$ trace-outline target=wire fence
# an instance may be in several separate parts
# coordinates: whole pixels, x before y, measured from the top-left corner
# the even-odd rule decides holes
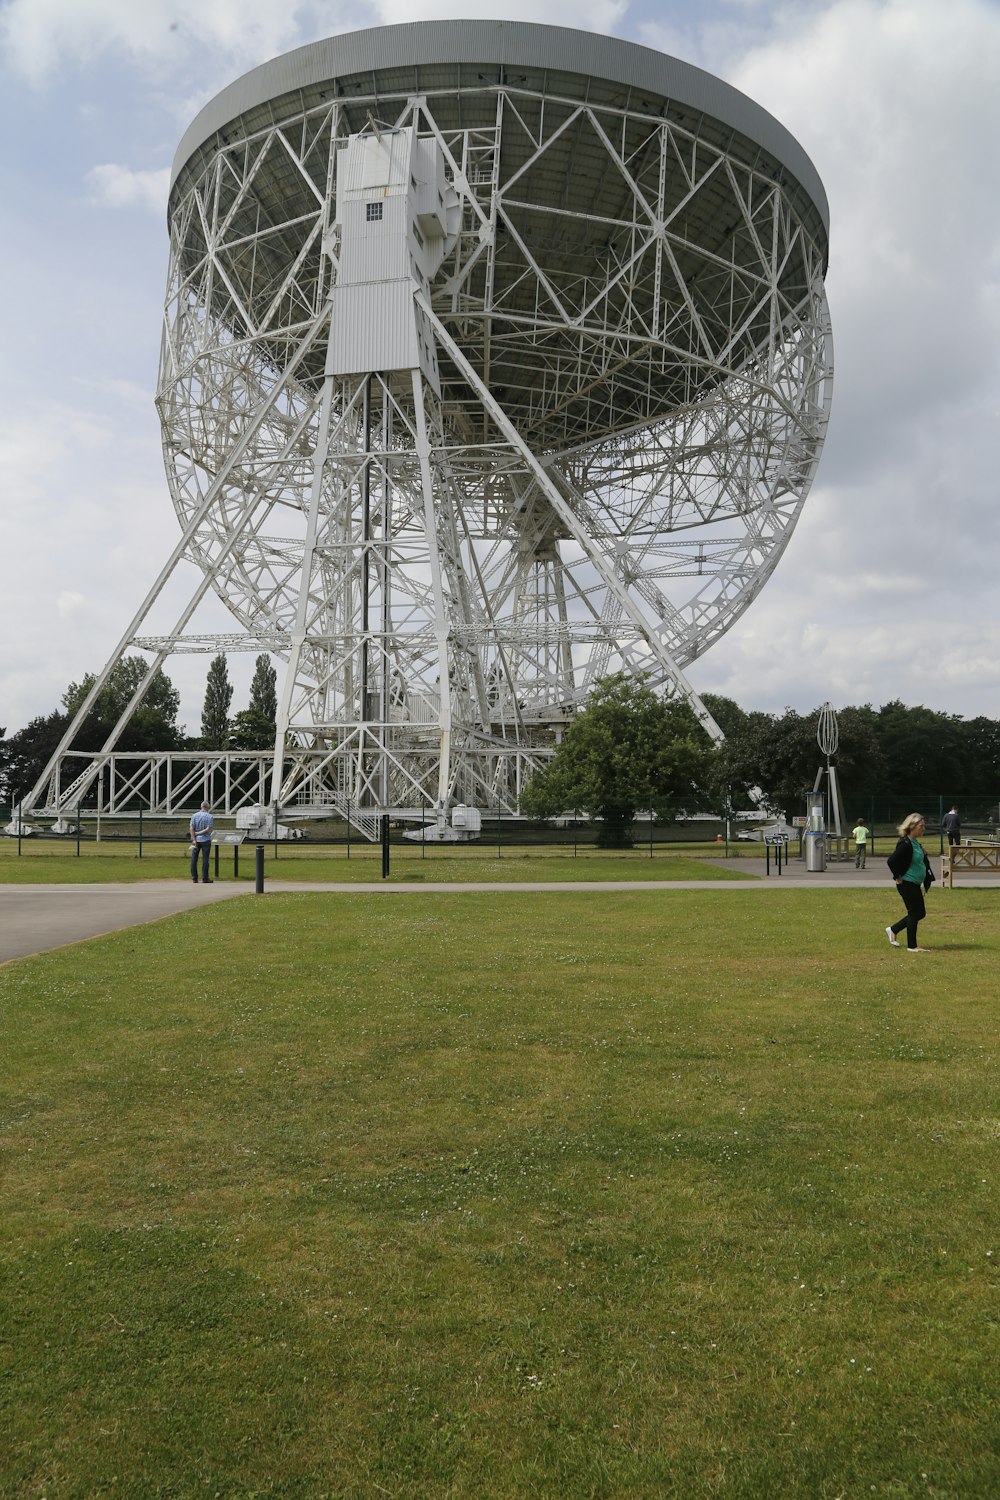
[[[407,820],[390,817],[385,846],[412,856],[502,858],[520,854],[580,858],[621,857],[625,854],[653,859],[674,854],[764,857],[763,827],[772,820],[759,813],[733,813],[729,817],[681,812],[668,819],[651,810],[636,815],[623,848],[604,845],[601,822],[573,812],[544,823],[479,808],[480,828],[472,837],[448,828],[448,840],[441,842],[431,806],[425,815]],[[187,821],[149,817],[140,809],[130,817],[99,816],[94,809],[81,809],[59,825],[36,818],[21,823],[16,803],[0,807],[5,857],[14,844],[20,857],[37,852],[135,854],[139,859],[166,850],[163,846],[188,847]],[[296,820],[294,808],[278,809],[277,828],[237,830],[234,818],[216,817],[216,834],[222,844],[270,845],[274,854],[359,859],[378,858],[382,841],[365,836],[350,820],[339,818]],[[897,824],[913,810],[922,811],[927,821],[926,846],[940,852],[948,841],[941,820],[953,803],[940,795],[907,794],[885,799],[867,798],[867,806],[849,803],[842,840],[829,839],[829,858],[853,858],[852,828],[859,818],[871,831],[867,857],[889,852],[895,843]],[[1000,809],[994,798],[968,799],[960,805],[961,840],[996,841],[1000,835]],[[793,834],[787,847],[790,858],[800,854],[800,837]]]

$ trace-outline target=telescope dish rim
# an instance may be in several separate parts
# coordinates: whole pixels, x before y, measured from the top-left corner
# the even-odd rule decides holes
[[[598,33],[541,24],[496,20],[415,21],[341,33],[277,56],[238,78],[204,105],[181,139],[171,169],[170,194],[190,159],[229,123],[271,101],[360,73],[435,65],[487,65],[599,79],[620,85],[635,96],[648,92],[681,108],[724,124],[770,154],[794,179],[816,209],[828,239],[829,207],[823,184],[809,156],[786,127],[746,95],[703,69],[645,46]]]

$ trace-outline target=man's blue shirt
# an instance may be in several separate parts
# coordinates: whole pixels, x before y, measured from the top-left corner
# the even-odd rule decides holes
[[[191,828],[196,842],[201,843],[207,842],[213,828],[213,820],[210,813],[203,811],[199,811],[194,814],[191,820]]]

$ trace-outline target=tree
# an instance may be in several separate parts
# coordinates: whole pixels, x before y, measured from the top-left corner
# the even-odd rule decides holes
[[[8,799],[28,794],[35,785],[97,678],[89,672],[78,682],[71,682],[62,696],[62,709],[37,717],[5,741],[2,771],[3,793]],[[121,734],[115,748],[123,751],[168,750],[180,748],[183,735],[176,722],[180,699],[179,694],[161,668],[156,670],[144,697]],[[149,668],[147,662],[140,656],[124,657],[116,664],[71,743],[71,749],[101,750]]]
[[[265,719],[274,723],[277,716],[276,670],[272,666],[268,655],[262,653],[256,659],[254,676],[251,683],[249,707],[251,711],[257,712]]]
[[[736,727],[719,754],[719,774],[732,786],[734,802],[749,801],[751,788],[763,792],[765,806],[773,811],[797,812],[803,809],[805,792],[814,786],[817,772],[826,762],[816,739],[820,709],[803,716],[788,708],[780,717],[755,712],[744,715],[744,723]],[[831,759],[837,770],[843,811],[847,814],[848,803],[870,789],[881,762],[874,710],[867,706],[860,708],[851,707],[838,711],[839,747]]]
[[[697,797],[708,781],[713,754],[707,738],[690,708],[682,702],[661,700],[649,687],[623,673],[600,680],[583,710],[571,724],[550,763],[534,776],[522,795],[522,807],[530,817],[545,818],[577,807],[602,821],[597,841],[605,847],[630,847],[632,821],[637,810],[648,808],[666,817],[677,803]]]
[[[176,721],[181,696],[161,668],[157,668],[143,697],[120,735],[115,748],[122,751],[169,750],[181,747],[182,734]],[[72,742],[72,748],[94,750],[102,748],[148,670],[148,663],[140,655],[122,657],[112,669],[96,700]],[[96,681],[95,673],[87,673],[79,683],[71,682],[61,698],[68,720],[75,715]]]
[[[58,745],[68,725],[68,715],[55,711],[47,716],[38,716],[6,741],[6,763],[4,767],[4,800],[11,801],[26,796],[33,788]]]
[[[959,717],[937,712],[921,706],[909,707],[897,699],[882,706],[877,717],[877,730],[882,762],[881,773],[876,790],[886,796],[924,795],[955,787],[954,795],[960,795],[967,766],[967,737],[965,724]]]
[[[770,737],[774,722],[773,716],[759,711],[745,712],[730,699],[707,693],[703,700],[727,738],[717,750],[713,764],[713,800],[720,809],[728,806],[748,808],[763,788],[762,769],[768,762]]]
[[[838,711],[839,745],[836,755],[831,758],[836,766],[840,783],[842,808],[850,826],[861,811],[864,804],[861,799],[872,796],[877,781],[882,773],[883,755],[878,733],[877,714],[870,704],[859,706],[847,706]]]
[[[996,795],[1000,784],[1000,723],[983,716],[964,722],[962,735],[964,748],[962,784],[953,791],[951,780],[946,788],[938,788],[942,795]]]
[[[725,696],[711,693],[703,693],[701,699],[721,729],[727,740],[745,731],[752,716],[745,711],[733,700]]]
[[[257,657],[255,670],[250,689],[250,700],[248,708],[235,715],[230,729],[229,742],[234,749],[244,750],[267,749],[272,747],[275,739],[277,709],[276,672],[265,653]]]
[[[227,663],[224,654],[219,654],[213,660],[209,668],[201,722],[202,740],[207,749],[223,749],[227,744],[229,728],[229,710],[233,694],[233,688],[229,680]]]

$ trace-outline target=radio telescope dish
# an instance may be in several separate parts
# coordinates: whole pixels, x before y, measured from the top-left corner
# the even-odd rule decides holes
[[[169,204],[170,256],[158,393],[167,477],[183,536],[164,573],[193,561],[201,580],[173,630],[159,637],[139,633],[154,591],[115,655],[137,644],[153,654],[150,675],[174,650],[268,650],[285,664],[269,800],[374,810],[462,802],[516,809],[522,783],[547,756],[598,678],[622,669],[687,698],[716,738],[721,735],[682,673],[739,618],[769,577],[793,529],[819,460],[831,403],[832,345],[823,281],[829,248],[826,197],[813,165],[791,135],[752,101],[704,72],[645,48],[593,34],[517,22],[418,22],[330,38],[269,62],[225,89],[192,123],[175,158]],[[237,629],[227,638],[192,634],[193,614],[209,589],[232,611]]]

